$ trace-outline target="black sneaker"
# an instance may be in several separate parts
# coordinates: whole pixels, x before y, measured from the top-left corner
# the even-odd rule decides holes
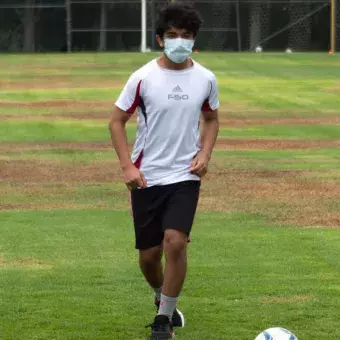
[[[147,327],[151,327],[151,333],[150,340],[167,340],[174,339],[174,334],[172,325],[167,316],[163,315],[157,315],[155,318],[153,323],[147,326]]]
[[[173,327],[184,327],[185,323],[185,320],[183,315],[180,310],[179,310],[176,308],[173,314],[171,321]],[[160,300],[156,298],[155,299],[155,304],[157,308],[157,312],[158,312],[160,304]]]

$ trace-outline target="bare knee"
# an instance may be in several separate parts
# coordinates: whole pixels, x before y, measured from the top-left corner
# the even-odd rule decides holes
[[[181,256],[185,256],[186,253],[187,241],[188,240],[187,235],[179,231],[170,229],[165,231],[164,240],[163,242],[164,248],[167,258],[172,257],[170,258],[177,259],[181,257]]]

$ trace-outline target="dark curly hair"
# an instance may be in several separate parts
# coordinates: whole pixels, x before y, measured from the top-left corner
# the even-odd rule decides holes
[[[172,3],[166,6],[160,10],[158,18],[156,25],[156,34],[162,38],[164,34],[168,29],[172,27],[181,29],[185,29],[196,37],[197,34],[203,22],[199,12],[190,4]]]

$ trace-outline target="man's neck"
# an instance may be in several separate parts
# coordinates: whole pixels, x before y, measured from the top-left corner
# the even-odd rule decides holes
[[[193,63],[192,59],[191,58],[187,58],[183,63],[176,63],[172,62],[163,52],[163,55],[158,59],[158,63],[160,67],[171,70],[183,70],[192,67]]]

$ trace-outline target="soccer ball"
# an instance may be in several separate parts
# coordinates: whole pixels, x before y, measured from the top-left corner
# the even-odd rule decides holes
[[[256,53],[258,53],[262,52],[262,47],[261,46],[257,46],[255,50]]]
[[[292,53],[292,50],[289,48],[287,48],[286,51],[286,53]]]
[[[296,336],[288,330],[280,327],[274,327],[276,328],[271,328],[264,331],[255,338],[255,340],[298,340]]]

